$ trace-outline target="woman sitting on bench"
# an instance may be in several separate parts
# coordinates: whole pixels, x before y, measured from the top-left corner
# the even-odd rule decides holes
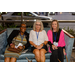
[[[30,43],[29,43],[29,34],[26,32],[26,24],[21,24],[20,30],[13,30],[13,32],[10,34],[10,36],[8,37],[7,41],[8,41],[9,46],[6,48],[4,56],[5,57],[5,62],[16,62],[17,58],[21,55],[21,53],[24,49],[28,48],[30,46]],[[10,48],[9,51],[8,48]],[[11,50],[11,51],[10,51]],[[22,50],[22,51],[21,50]],[[21,52],[20,52],[21,51]]]
[[[52,55],[50,57],[50,61],[53,62],[58,62],[58,58],[62,63],[64,61],[65,49],[65,45],[64,32],[60,29],[59,28],[59,24],[57,20],[53,20],[51,24],[51,31],[50,29],[47,33],[48,37],[48,43],[50,46],[50,50],[52,53]]]
[[[47,48],[46,44],[48,43],[48,38],[45,30],[43,30],[44,26],[43,28],[43,24],[40,20],[36,20],[36,21],[33,26],[33,30],[30,31],[29,41],[32,46],[32,51],[35,55],[35,58],[37,62],[45,62],[45,53],[47,52]]]

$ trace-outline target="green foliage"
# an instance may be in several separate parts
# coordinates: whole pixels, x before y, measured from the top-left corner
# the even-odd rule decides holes
[[[0,32],[1,31],[8,28],[16,28],[18,26],[16,25],[8,25],[8,27],[6,26],[2,26],[1,24],[0,28]]]
[[[18,26],[16,25],[9,25],[8,24],[9,28],[16,28]]]
[[[18,15],[19,17],[21,14],[21,12],[19,12]]]
[[[7,26],[2,27],[4,26],[0,26],[0,31],[1,31],[7,28]]]
[[[65,30],[69,33],[75,37],[75,30],[71,29],[68,27],[67,29],[63,28]]]
[[[31,26],[27,27],[30,28],[31,28]]]

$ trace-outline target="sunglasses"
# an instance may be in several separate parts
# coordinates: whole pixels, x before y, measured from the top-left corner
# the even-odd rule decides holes
[[[38,26],[42,26],[40,24],[36,24]]]

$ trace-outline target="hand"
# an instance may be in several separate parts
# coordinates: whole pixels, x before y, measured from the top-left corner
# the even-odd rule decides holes
[[[25,46],[22,47],[25,49]]]
[[[37,45],[33,46],[38,49],[39,49],[41,48]]]
[[[41,46],[37,46],[37,49],[41,49],[43,46],[43,44],[39,45]]]
[[[39,49],[41,48],[37,45],[34,45],[35,48]]]
[[[41,47],[39,46],[37,46],[37,49],[41,49]]]
[[[11,48],[15,48],[15,44],[13,43],[11,44],[10,45]]]
[[[52,44],[52,48],[53,50],[58,49],[57,46],[53,45]]]
[[[39,47],[37,46],[39,45],[34,45],[35,48]]]
[[[19,46],[18,48],[22,50],[23,48],[23,46]]]
[[[65,49],[63,49],[63,54],[66,55]]]

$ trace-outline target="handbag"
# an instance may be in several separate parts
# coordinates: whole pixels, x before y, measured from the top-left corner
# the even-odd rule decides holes
[[[6,50],[13,52],[18,53],[22,51],[22,49],[16,48],[12,48],[10,47]]]
[[[17,53],[22,52],[22,49],[16,48],[12,48],[10,47],[6,50]],[[16,36],[14,41],[11,43],[15,43],[18,44],[16,41],[17,36]]]

